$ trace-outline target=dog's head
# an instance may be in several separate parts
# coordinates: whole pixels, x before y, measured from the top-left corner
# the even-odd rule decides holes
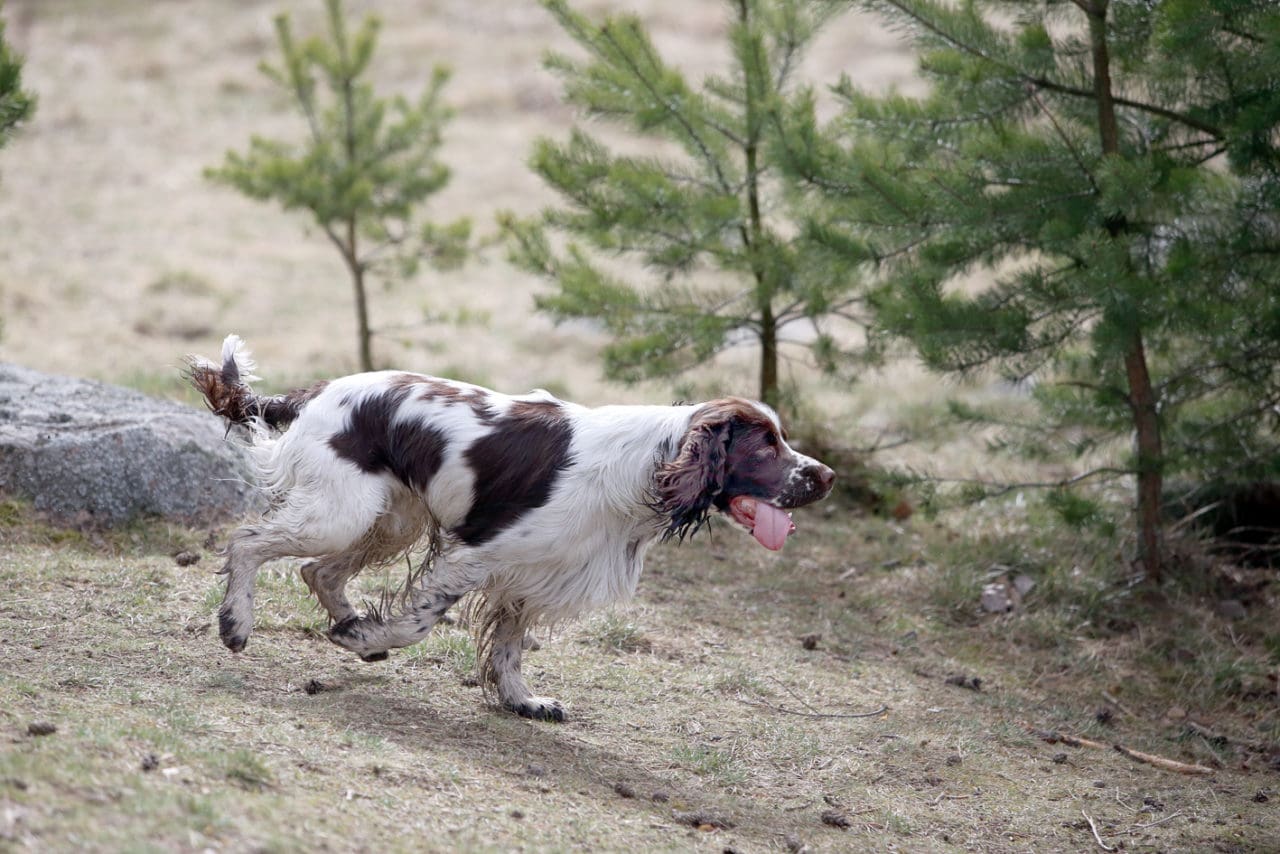
[[[656,483],[658,508],[671,520],[664,536],[682,539],[704,525],[713,509],[726,514],[756,537],[768,549],[779,550],[794,527],[785,509],[800,507],[824,498],[830,491],[836,475],[828,466],[791,448],[775,412],[765,405],[739,398],[726,398],[705,403],[696,410],[675,459],[661,466]]]

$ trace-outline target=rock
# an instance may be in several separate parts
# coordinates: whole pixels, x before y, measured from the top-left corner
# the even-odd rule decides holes
[[[209,413],[95,381],[45,374],[16,365],[0,363],[0,492],[27,498],[54,523],[71,525],[116,526],[139,516],[154,515],[185,524],[212,524],[262,508],[262,497],[250,486],[251,474],[245,449],[225,437],[225,426]]]
[[[968,690],[981,691],[982,679],[979,677],[960,674],[955,674],[945,678],[945,684],[964,688]]]
[[[986,584],[981,591],[980,604],[984,611],[988,613],[1005,613],[1013,610],[1014,605],[1007,584],[1001,581],[997,581]]]
[[[1025,574],[1018,574],[1011,582],[1008,576],[1002,574],[983,587],[980,597],[980,605],[986,613],[1008,613],[1021,607],[1023,599],[1035,585],[1035,581]]]

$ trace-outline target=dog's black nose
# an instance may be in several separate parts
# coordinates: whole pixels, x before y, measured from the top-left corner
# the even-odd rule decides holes
[[[820,464],[816,471],[816,477],[820,486],[824,492],[829,491],[834,483],[835,477],[835,473],[830,467]]]

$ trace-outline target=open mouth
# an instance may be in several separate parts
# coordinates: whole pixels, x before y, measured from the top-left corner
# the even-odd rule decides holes
[[[750,532],[761,545],[770,550],[776,551],[782,548],[789,534],[796,530],[790,514],[764,501],[744,495],[738,495],[729,500],[728,510],[731,517]]]

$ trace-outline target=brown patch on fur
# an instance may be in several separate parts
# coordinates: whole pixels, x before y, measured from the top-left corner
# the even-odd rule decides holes
[[[423,388],[418,398],[423,400],[468,406],[479,421],[484,424],[492,424],[497,420],[497,416],[490,404],[488,392],[480,387],[464,386],[433,378],[423,378],[419,385]]]
[[[474,500],[465,520],[451,531],[468,545],[482,544],[509,527],[530,511],[546,504],[560,474],[571,462],[569,448],[572,437],[572,425],[558,403],[549,401],[521,402],[514,403],[507,412],[495,421],[493,430],[470,445],[463,455],[475,477]]]
[[[425,491],[431,479],[441,466],[448,442],[444,432],[414,419],[396,419],[396,415],[416,383],[393,382],[388,389],[378,394],[366,396],[353,408],[346,428],[329,439],[329,445],[339,456],[353,463],[365,472],[387,471],[420,494]]]
[[[308,387],[293,390],[285,394],[268,397],[256,397],[257,413],[267,424],[276,429],[289,424],[297,418],[304,406],[325,390],[329,381],[322,380]]]
[[[258,396],[240,378],[239,371],[232,359],[220,367],[191,357],[188,361],[187,379],[203,397],[210,411],[234,424],[247,424],[256,419],[260,419],[273,429],[281,429],[296,420],[303,407],[322,392],[328,386],[328,381],[320,381],[308,387],[294,390],[282,395]]]

